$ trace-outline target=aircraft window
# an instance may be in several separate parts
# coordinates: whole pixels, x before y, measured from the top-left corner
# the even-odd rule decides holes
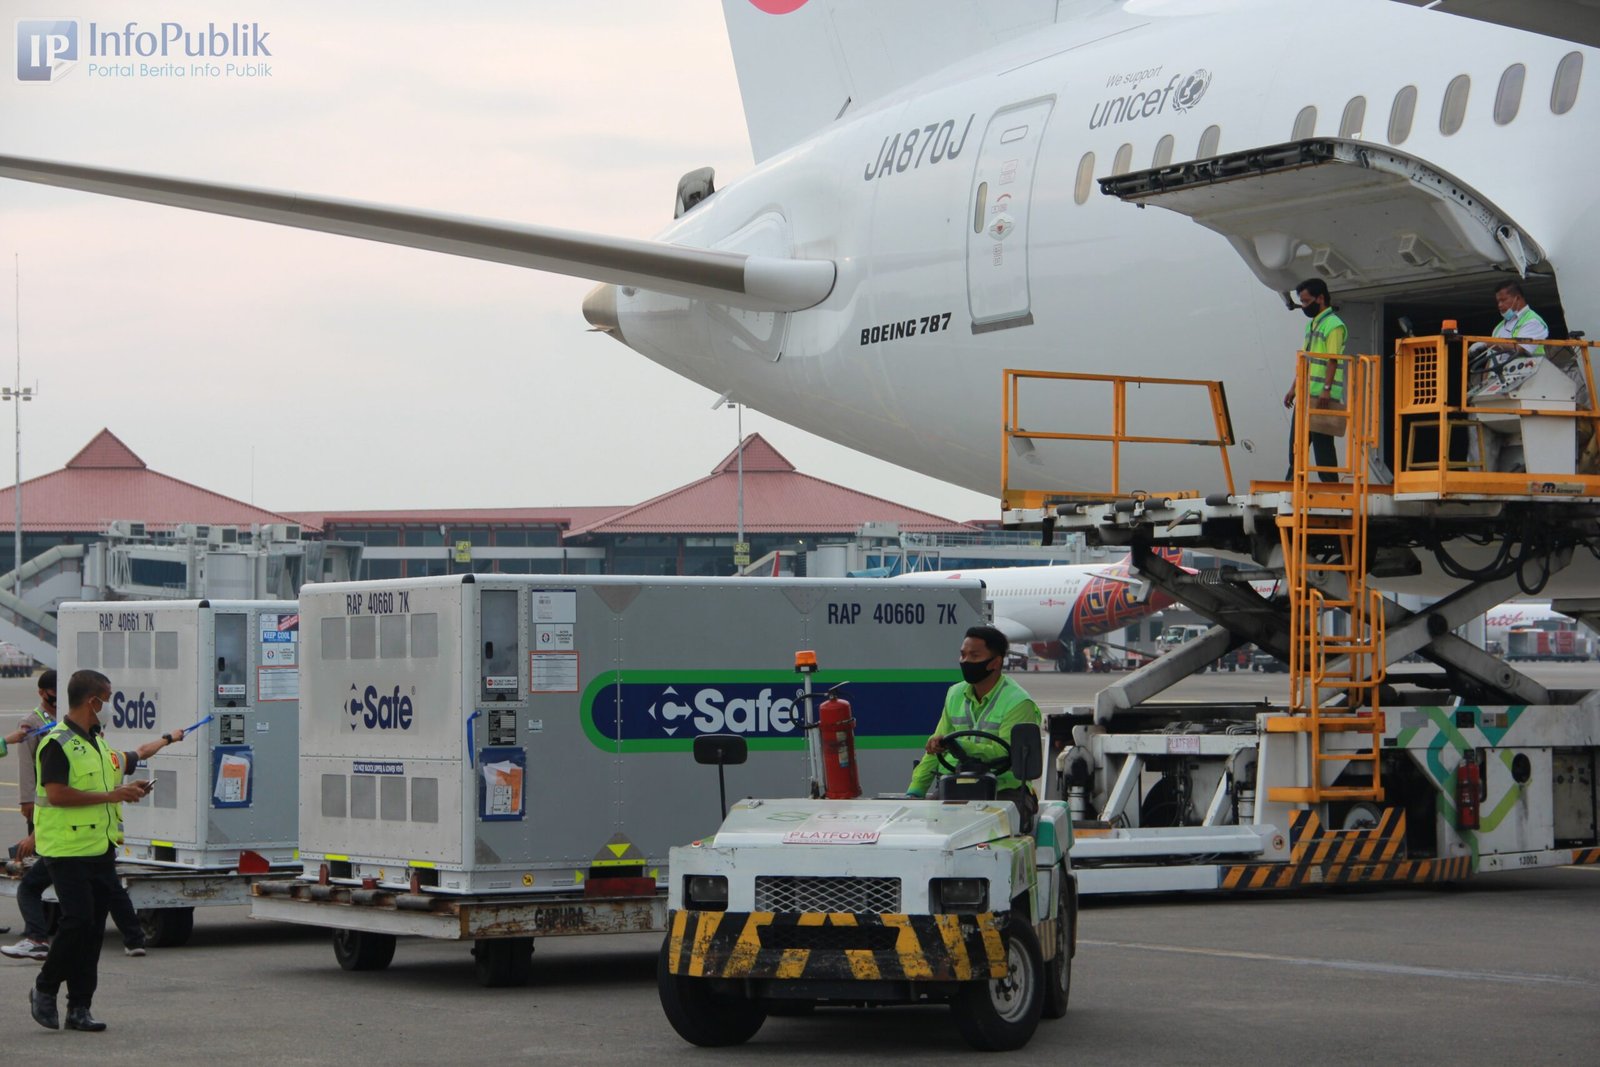
[[[1575,104],[1582,71],[1583,58],[1581,53],[1576,51],[1568,54],[1558,64],[1551,96],[1551,111],[1558,115],[1567,113]]]
[[[1404,87],[1396,94],[1392,107],[1388,125],[1387,138],[1390,144],[1402,144],[1410,135],[1417,97],[1417,90],[1415,86],[1409,85]]]
[[[1366,101],[1364,96],[1355,96],[1347,104],[1342,115],[1339,132],[1340,138],[1355,138],[1360,137],[1364,124]]]
[[[1112,173],[1118,175],[1127,173],[1131,168],[1132,153],[1133,149],[1131,143],[1125,143],[1117,150],[1112,167]]]
[[[1027,136],[1029,128],[1026,124],[1004,130],[1000,138],[1000,144],[1007,144],[1022,139]]]
[[[1312,105],[1302,108],[1296,117],[1291,134],[1291,139],[1296,141],[1306,139],[1314,136],[1317,117],[1317,108]]]
[[[1519,110],[1526,69],[1523,64],[1518,63],[1508,67],[1501,77],[1494,105],[1493,117],[1496,124],[1505,125],[1514,120]]]
[[[1216,125],[1211,125],[1204,130],[1200,138],[1197,149],[1197,158],[1205,158],[1216,155],[1219,147],[1220,137],[1220,127]]]
[[[1152,167],[1162,167],[1167,165],[1171,162],[1175,145],[1174,137],[1169,134],[1159,138],[1152,159]]]
[[[1080,162],[1077,173],[1074,194],[1075,202],[1079,205],[1086,203],[1091,191],[1095,161],[1095,156],[1092,151],[1085,153]]]
[[[982,182],[979,187],[976,198],[974,214],[974,233],[982,233],[984,220],[986,215],[987,187],[988,183]]]
[[[1447,88],[1442,102],[1439,125],[1441,133],[1447,136],[1452,135],[1458,131],[1463,123],[1470,90],[1470,79],[1468,75],[1462,74],[1452,79]]]

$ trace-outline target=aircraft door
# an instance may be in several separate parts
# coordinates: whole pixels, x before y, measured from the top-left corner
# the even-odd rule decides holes
[[[995,114],[989,121],[979,154],[967,212],[967,273],[972,332],[979,333],[1032,324],[1029,282],[1028,228],[1036,160],[1044,129],[1054,103],[1053,97],[1008,106]]]

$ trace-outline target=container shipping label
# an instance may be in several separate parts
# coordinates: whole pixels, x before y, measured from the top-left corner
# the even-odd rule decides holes
[[[877,844],[882,829],[894,815],[870,812],[820,812],[810,816],[806,820],[784,834],[781,843],[814,845],[825,844]]]
[[[579,687],[579,654],[575,652],[535,652],[530,654],[530,693],[576,693]]]
[[[219,746],[212,748],[212,806],[216,808],[241,808],[250,806],[253,780],[253,753],[249,746]]]
[[[259,618],[259,638],[257,682],[258,700],[266,702],[276,701],[282,702],[299,700],[298,646],[300,615],[296,613],[263,613]]]
[[[522,748],[492,747],[480,750],[479,818],[486,821],[520,820],[525,812],[526,753]]]
[[[531,594],[531,620],[534,624],[549,623],[559,623],[572,624],[576,623],[576,590],[534,590]]]

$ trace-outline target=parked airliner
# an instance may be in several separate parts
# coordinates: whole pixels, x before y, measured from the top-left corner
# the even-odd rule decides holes
[[[1124,628],[1171,605],[1173,601],[1133,574],[1128,559],[1117,563],[1006,567],[906,573],[890,580],[981,579],[993,610],[993,623],[1015,645],[1030,645],[1035,654],[1065,663],[1074,642],[1100,637]]]
[[[1600,187],[1592,178],[1600,94],[1583,88],[1597,55],[1590,45],[1520,29],[1552,4],[1498,5],[1499,25],[1388,0],[874,0],[723,0],[757,168],[719,190],[705,174],[685,176],[678,218],[653,240],[603,236],[52,161],[0,155],[0,175],[592,278],[603,283],[584,305],[589,321],[640,353],[743,404],[862,451],[985,493],[999,491],[1002,368],[1216,378],[1225,381],[1234,430],[1233,471],[1247,478],[1280,478],[1286,465],[1285,391],[1304,320],[1284,300],[1302,277],[1326,278],[1358,352],[1384,352],[1402,314],[1426,331],[1447,317],[1486,333],[1497,281],[1517,278],[1554,328],[1600,329]],[[1125,448],[1121,484],[1156,490],[1220,488],[1217,456],[1198,448]],[[1101,193],[1097,179],[1203,160],[1189,175],[1250,176],[1221,194],[1143,195],[1138,208]],[[1211,410],[1179,390],[1148,387],[1130,401],[1129,428],[1186,437],[1210,436]],[[1095,490],[1109,484],[1105,455],[1042,445],[1022,458],[1037,486]],[[1110,393],[1077,385],[1031,400],[1041,428],[1107,427]],[[1586,552],[1545,591],[1560,597],[1600,589],[1600,566]],[[1572,33],[1592,30],[1592,13],[1574,11]]]

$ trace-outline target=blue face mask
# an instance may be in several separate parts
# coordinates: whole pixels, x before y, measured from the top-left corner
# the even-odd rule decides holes
[[[1504,320],[1508,323],[1514,323],[1519,316],[1520,312],[1513,309],[1508,309],[1503,314]]]

